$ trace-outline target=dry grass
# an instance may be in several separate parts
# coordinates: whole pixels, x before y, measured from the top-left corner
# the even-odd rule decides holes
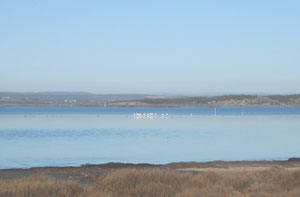
[[[83,193],[84,189],[80,185],[75,182],[69,181],[64,181],[51,178],[44,176],[33,176],[28,178],[11,180],[7,181],[0,181],[0,197],[57,197],[70,197],[77,196]]]
[[[112,172],[98,179],[94,184],[87,186],[83,186],[76,182],[60,180],[43,176],[34,176],[26,178],[7,181],[0,181],[0,197],[81,197],[85,196],[96,197],[300,197],[300,171],[290,171],[280,168],[273,168],[269,170],[254,172],[204,172],[197,175],[193,175],[172,170],[160,169],[123,169]]]

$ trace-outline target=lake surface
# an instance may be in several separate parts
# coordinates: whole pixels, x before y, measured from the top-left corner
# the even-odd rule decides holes
[[[207,107],[187,107],[165,108],[140,107],[136,108],[114,107],[31,107],[11,106],[13,107],[0,107],[0,168],[26,168],[38,166],[76,166],[88,163],[94,164],[110,162],[155,163],[164,163],[184,161],[240,160],[281,160],[300,156],[300,107],[237,107],[219,107],[215,108]],[[141,113],[141,116],[134,116],[134,113]],[[153,112],[153,116],[148,115]]]

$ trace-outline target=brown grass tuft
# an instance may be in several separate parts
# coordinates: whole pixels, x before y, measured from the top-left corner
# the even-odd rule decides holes
[[[57,197],[70,197],[77,196],[82,193],[83,193],[83,189],[78,183],[70,181],[64,181],[51,178],[43,176],[34,176],[26,178],[6,181],[0,181],[0,197]]]
[[[124,169],[112,173],[100,178],[96,184],[96,188],[100,190],[110,194],[111,196],[138,197],[145,197],[143,196],[151,197],[162,196],[169,197],[174,196],[184,188],[191,178],[190,175],[181,174],[174,171],[166,170],[150,169],[144,170]]]

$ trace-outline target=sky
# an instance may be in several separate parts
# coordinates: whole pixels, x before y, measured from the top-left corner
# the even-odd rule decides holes
[[[49,1],[39,0],[2,0],[0,4],[0,91],[18,91],[27,92],[50,91],[82,91],[96,93],[197,94],[211,94],[248,93],[285,94],[300,93],[300,1],[254,0],[211,1],[189,0],[184,1],[170,0],[153,0],[149,1],[129,0],[101,1],[53,0]]]

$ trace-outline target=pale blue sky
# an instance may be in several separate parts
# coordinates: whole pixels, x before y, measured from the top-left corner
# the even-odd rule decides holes
[[[245,1],[198,1],[155,0],[151,1],[92,1],[58,0],[44,1],[40,0],[30,1],[2,0],[0,6],[0,91],[85,91],[97,93],[165,93],[188,94],[225,93],[300,93],[300,1],[253,0]]]

